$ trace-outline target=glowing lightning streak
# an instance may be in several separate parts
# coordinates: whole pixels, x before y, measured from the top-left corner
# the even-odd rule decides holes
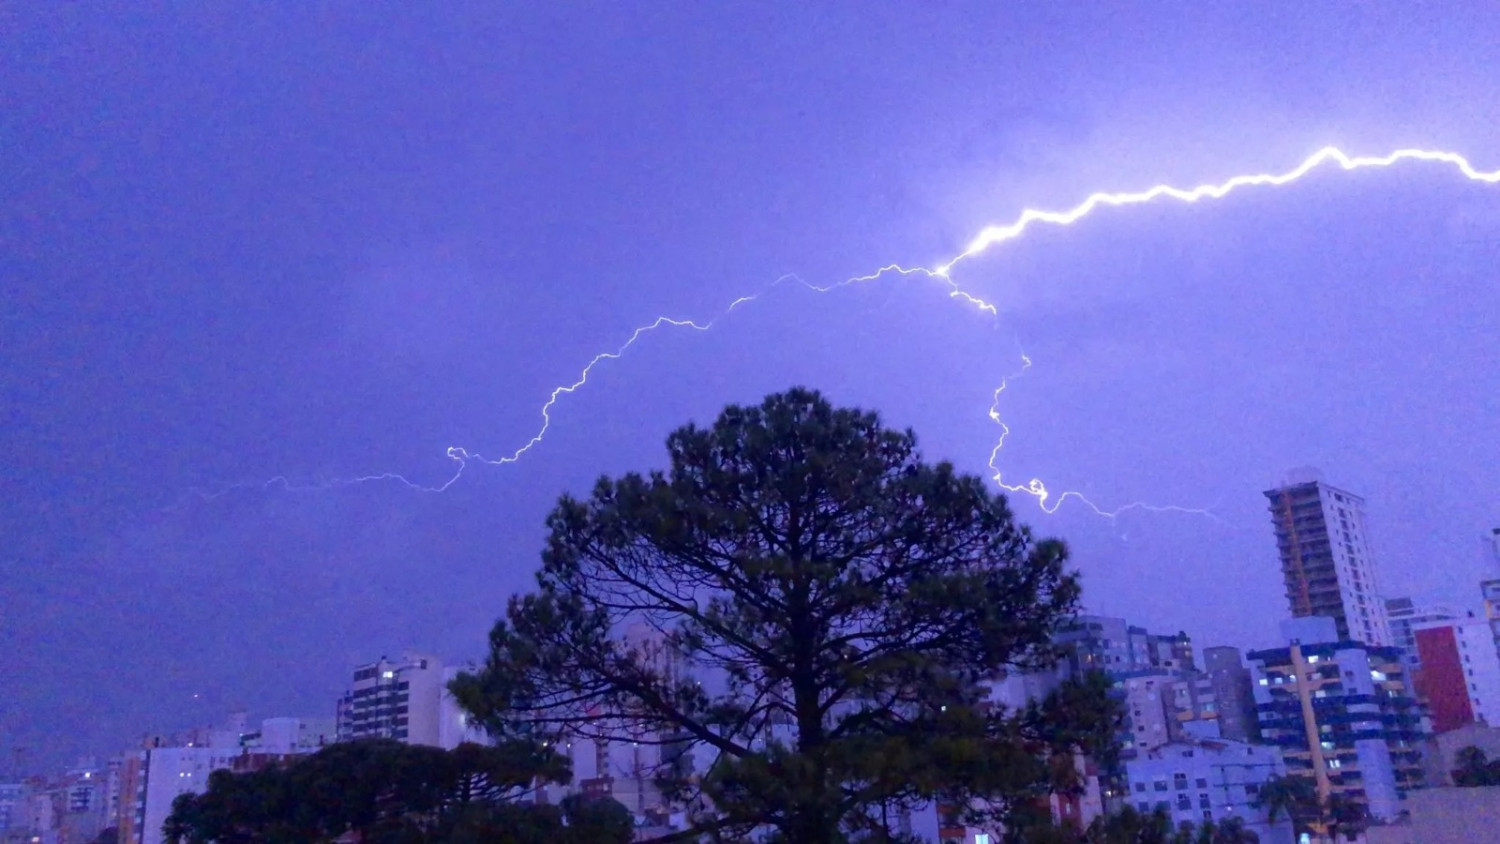
[[[1204,185],[1188,190],[1162,185],[1135,193],[1094,193],[1074,208],[1062,212],[1027,209],[1013,222],[1004,226],[986,227],[963,252],[947,263],[933,270],[935,274],[946,277],[955,263],[984,252],[992,246],[1017,238],[1033,223],[1071,225],[1102,206],[1115,207],[1148,203],[1166,196],[1189,204],[1205,198],[1220,199],[1241,186],[1281,186],[1298,180],[1323,163],[1332,160],[1348,171],[1368,167],[1387,167],[1402,160],[1434,161],[1452,164],[1469,180],[1500,184],[1500,171],[1479,172],[1462,156],[1455,153],[1414,149],[1402,149],[1381,157],[1351,157],[1331,145],[1318,151],[1288,173],[1237,176],[1217,185]]]
[[[498,466],[516,462],[527,452],[542,442],[552,422],[551,411],[562,396],[573,393],[584,386],[594,368],[603,362],[618,359],[642,337],[664,326],[705,331],[740,306],[753,301],[787,280],[802,281],[791,274],[777,279],[760,294],[742,296],[730,303],[718,318],[704,323],[689,320],[660,317],[651,323],[637,328],[616,351],[599,353],[586,364],[575,382],[555,387],[540,410],[544,422],[532,437],[508,456],[492,459],[456,446],[447,448],[446,455],[458,465],[453,474],[444,482],[436,486],[426,486],[415,483],[398,473],[385,473],[333,480],[324,484],[309,486],[294,486],[282,475],[260,484],[261,488],[279,487],[288,491],[311,491],[375,481],[394,480],[416,491],[435,493],[443,492],[457,482],[470,460]],[[215,493],[196,492],[202,500],[212,500],[235,490],[247,488],[252,485],[239,484],[228,487]]]
[[[993,473],[992,478],[999,486],[1009,491],[1028,494],[1037,499],[1038,505],[1045,513],[1052,514],[1068,499],[1075,498],[1085,504],[1098,515],[1112,520],[1124,512],[1137,509],[1153,512],[1173,512],[1204,516],[1222,524],[1222,520],[1213,513],[1211,508],[1190,508],[1173,505],[1155,505],[1144,502],[1137,502],[1109,511],[1104,511],[1079,492],[1069,491],[1062,493],[1049,508],[1048,504],[1051,494],[1041,479],[1034,478],[1026,484],[1018,485],[1007,484],[1003,480],[1003,474],[997,465],[1000,453],[1011,430],[1003,420],[999,411],[1000,398],[1010,382],[1023,376],[1032,365],[1030,357],[1023,353],[1019,356],[1023,364],[1020,371],[1009,376],[1001,382],[994,392],[988,416],[1001,430],[1000,436],[992,450],[987,464]]]
[[[622,357],[640,338],[664,326],[705,331],[738,307],[758,299],[783,282],[793,280],[820,294],[857,283],[873,282],[891,274],[904,276],[918,275],[941,282],[949,288],[949,296],[996,317],[999,312],[994,305],[963,290],[950,276],[955,265],[998,245],[1018,238],[1034,224],[1071,225],[1100,208],[1146,204],[1165,197],[1192,204],[1202,199],[1221,199],[1238,188],[1253,186],[1281,186],[1296,181],[1327,162],[1335,162],[1343,169],[1384,168],[1406,159],[1450,164],[1469,180],[1493,184],[1500,183],[1500,171],[1479,172],[1463,156],[1450,152],[1403,148],[1384,156],[1350,156],[1332,146],[1318,150],[1294,169],[1280,174],[1240,175],[1218,184],[1204,184],[1189,190],[1161,184],[1139,192],[1095,193],[1065,212],[1025,209],[1011,224],[985,227],[963,252],[943,264],[930,268],[887,265],[872,273],[825,286],[814,286],[792,275],[780,277],[761,293],[737,298],[714,319],[706,322],[661,317],[636,329],[616,351],[598,354],[584,367],[576,381],[555,388],[541,409],[542,425],[531,438],[509,455],[494,460],[451,446],[446,455],[458,464],[453,476],[435,488],[414,484],[399,474],[389,473],[334,481],[322,487],[394,479],[416,490],[441,493],[458,480],[469,460],[498,465],[514,463],[544,439],[551,423],[551,412],[561,397],[583,388],[597,364]],[[1213,516],[1206,510],[1138,503],[1106,512],[1075,491],[1062,492],[1050,505],[1051,493],[1039,478],[1022,485],[1005,484],[996,463],[1009,429],[1001,419],[997,406],[1006,381],[995,390],[989,416],[1002,430],[989,462],[997,484],[1007,490],[1034,496],[1043,511],[1051,514],[1069,498],[1076,498],[1101,515],[1111,518],[1129,509],[1182,512]],[[295,489],[282,476],[260,485]],[[213,495],[198,494],[209,499],[244,486],[240,484]],[[1022,374],[1032,363],[1023,355]]]

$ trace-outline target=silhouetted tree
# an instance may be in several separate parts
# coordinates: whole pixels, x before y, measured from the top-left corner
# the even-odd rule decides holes
[[[1169,812],[1160,806],[1149,813],[1143,813],[1130,806],[1124,806],[1120,811],[1098,817],[1081,833],[1068,831],[1072,837],[1052,838],[1028,838],[1025,844],[1051,844],[1054,840],[1060,844],[1257,844],[1259,836],[1246,828],[1242,819],[1232,817],[1221,822],[1205,821],[1200,823],[1180,822],[1174,826]]]
[[[602,817],[618,819],[618,812],[591,803],[573,811],[575,829],[569,827],[569,809],[516,803],[538,783],[569,781],[568,762],[545,747],[513,740],[493,747],[465,744],[451,751],[384,740],[368,740],[335,744],[293,762],[249,773],[213,772],[205,793],[179,795],[163,830],[169,841],[232,844],[332,841],[347,833],[357,833],[365,844],[400,844],[422,842],[494,841],[557,844],[630,841],[630,833],[596,819]]]
[[[1260,787],[1257,797],[1257,805],[1266,809],[1269,822],[1273,823],[1283,816],[1290,819],[1297,833],[1311,833],[1321,818],[1321,809],[1315,783],[1310,778],[1294,776],[1274,776]]]
[[[492,632],[486,665],[451,684],[457,699],[494,735],[557,739],[574,737],[690,748],[703,755],[701,778],[684,765],[665,766],[658,784],[669,798],[709,807],[692,818],[695,828],[729,836],[762,827],[798,844],[822,844],[862,836],[894,841],[889,822],[902,810],[939,798],[973,817],[1011,817],[1053,790],[1075,787],[1071,756],[1112,747],[1115,711],[1101,682],[1082,683],[1016,712],[985,704],[982,683],[1004,669],[1026,670],[1052,664],[1051,633],[1077,610],[1079,587],[1060,541],[1036,541],[981,479],[921,461],[913,434],[884,428],[874,413],[834,408],[817,392],[799,389],[769,397],[758,407],[728,407],[711,428],[683,427],[668,437],[669,471],[601,479],[587,501],[564,495],[546,522],[550,531],[534,593],[513,597]],[[632,626],[653,631],[654,646],[626,633]],[[655,649],[662,649],[693,669],[677,672]]]
[[[1334,793],[1330,795],[1323,809],[1322,816],[1327,824],[1330,834],[1343,835],[1348,841],[1355,841],[1369,825],[1368,813],[1365,805],[1348,798],[1341,794]]]
[[[1339,793],[1333,793],[1325,800],[1320,799],[1315,783],[1310,777],[1279,776],[1270,778],[1260,789],[1257,805],[1267,808],[1269,821],[1274,822],[1284,815],[1290,818],[1297,833],[1342,835],[1353,841],[1369,825],[1367,809],[1363,804],[1350,799]]]
[[[1489,761],[1485,752],[1477,746],[1469,746],[1460,750],[1455,760],[1459,767],[1451,773],[1455,785],[1461,787],[1476,787],[1500,785],[1500,761],[1494,762]]]

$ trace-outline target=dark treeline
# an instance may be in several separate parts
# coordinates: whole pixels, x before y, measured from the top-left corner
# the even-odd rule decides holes
[[[567,760],[540,746],[511,741],[492,748],[468,743],[450,751],[387,740],[361,740],[332,745],[306,757],[250,773],[213,772],[206,793],[180,795],[164,828],[168,840],[205,844],[305,844],[332,841],[352,834],[363,844],[424,844],[428,842],[506,842],[513,844],[623,844],[633,839],[633,825],[629,813],[618,802],[571,797],[555,807],[526,800],[542,783],[566,783],[570,776]]]

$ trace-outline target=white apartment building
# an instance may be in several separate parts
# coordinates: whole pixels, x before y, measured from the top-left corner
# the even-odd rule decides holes
[[[400,659],[392,660],[386,658],[355,668],[350,690],[339,700],[337,708],[337,736],[340,741],[364,738],[389,738],[412,744],[442,746],[442,716],[447,674],[440,659],[422,654],[406,653]]]
[[[1366,520],[1364,498],[1324,483],[1317,470],[1303,469],[1291,472],[1281,487],[1265,491],[1273,523],[1291,617],[1325,616],[1335,620],[1339,641],[1354,641],[1377,647],[1394,645],[1384,606],[1380,598]]]
[[[216,770],[230,768],[243,751],[236,745],[224,747],[204,746],[157,748],[145,751],[145,787],[138,809],[139,823],[137,827],[139,844],[164,844],[162,826],[171,813],[173,801],[180,795],[186,793],[201,793],[207,790],[209,775]]]
[[[226,728],[200,728],[180,734],[174,739],[154,738],[145,748],[126,757],[117,768],[118,775],[110,785],[117,806],[114,822],[120,833],[120,840],[129,844],[162,844],[162,825],[170,814],[173,802],[180,794],[205,792],[210,774],[223,769],[242,771],[255,770],[290,755],[312,753],[332,741],[333,719],[270,718],[263,721],[258,730],[249,731],[243,714],[235,714]]]

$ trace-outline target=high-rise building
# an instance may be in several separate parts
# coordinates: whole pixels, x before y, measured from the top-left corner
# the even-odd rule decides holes
[[[376,662],[359,666],[354,670],[351,687],[339,701],[337,709],[337,738],[342,741],[365,738],[388,738],[412,744],[442,746],[441,718],[445,685],[443,663],[436,658],[407,652],[399,661],[383,657]]]
[[[1500,724],[1500,657],[1486,619],[1470,618],[1431,621],[1415,627],[1414,634],[1423,667],[1416,680],[1416,688],[1428,704],[1434,731],[1440,733],[1471,723]]]
[[[1427,623],[1459,618],[1460,613],[1445,605],[1417,605],[1411,598],[1404,597],[1385,600],[1386,613],[1394,644],[1405,652],[1409,668],[1414,672],[1420,670],[1421,663],[1413,628]]]
[[[1363,499],[1349,492],[1327,485],[1314,470],[1299,470],[1289,475],[1283,486],[1264,492],[1269,502],[1291,616],[1295,618],[1314,616],[1332,617],[1336,623],[1338,639],[1382,647],[1393,644],[1384,609],[1378,591],[1368,539]]]
[[[1334,619],[1314,616],[1294,619],[1281,625],[1289,646],[1248,653],[1263,742],[1281,747],[1288,775],[1312,778],[1321,797],[1338,794],[1366,807],[1372,817],[1388,821],[1397,817],[1406,792],[1423,784],[1420,748],[1427,735],[1418,703],[1409,690],[1399,648],[1372,647],[1338,636]]]

